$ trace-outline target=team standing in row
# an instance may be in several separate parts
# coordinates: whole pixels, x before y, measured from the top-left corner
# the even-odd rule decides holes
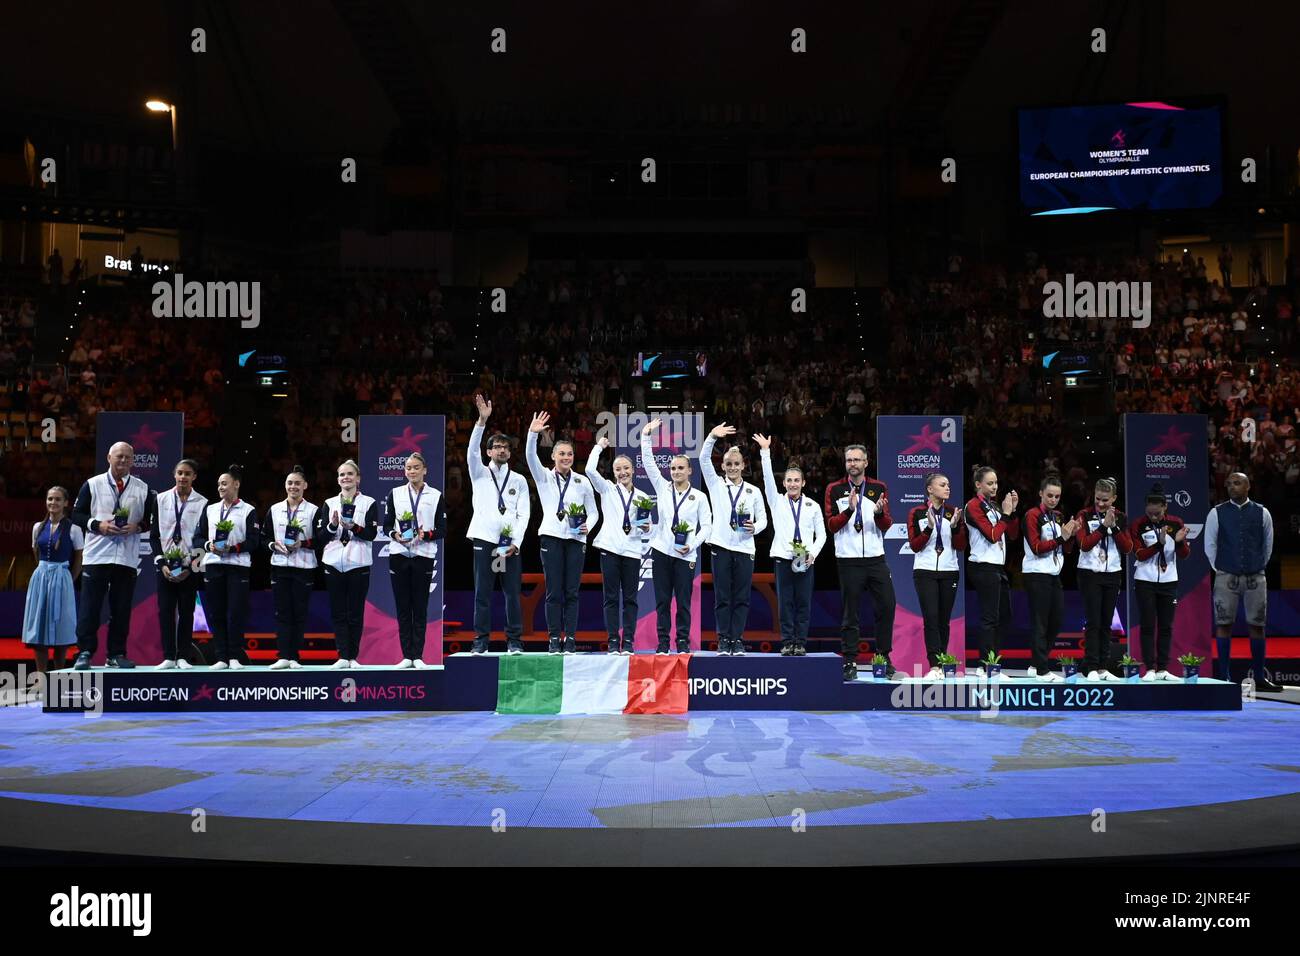
[[[163,668],[187,667],[199,573],[218,667],[239,668],[247,617],[251,552],[263,546],[271,552],[278,658],[271,669],[298,668],[314,568],[324,566],[340,668],[357,667],[375,541],[382,521],[401,641],[400,668],[422,668],[427,606],[438,543],[447,533],[445,500],[425,479],[428,465],[418,452],[405,461],[406,484],[390,490],[380,516],[378,502],[360,491],[360,468],[349,459],[337,471],[339,493],[319,507],[305,500],[307,477],[296,466],[285,479],[286,497],[260,518],[252,505],[239,499],[240,470],[234,465],[218,478],[218,501],[210,503],[193,488],[199,466],[188,458],[176,464],[174,488],[154,496],[130,471],[134,452],[121,442],[108,453],[109,471],[85,482],[70,510],[67,490],[52,487],[47,496],[47,519],[32,528],[38,566],[29,588],[23,633],[43,671],[75,641],[78,670],[91,666],[104,598],[109,599],[108,665],[133,667],[125,654],[141,533],[148,532],[157,569]],[[820,505],[805,496],[803,470],[789,463],[777,488],[769,437],[757,435],[764,491],[744,480],[746,457],[737,444],[725,450],[720,475],[712,462],[717,441],[736,434],[725,422],[711,430],[698,454],[705,490],[693,486],[691,459],[675,454],[666,479],[655,461],[652,440],[658,418],[641,430],[641,456],[655,493],[653,502],[634,487],[635,462],[619,454],[607,480],[597,466],[609,440],[600,438],[579,475],[572,441],[556,440],[549,469],[538,459],[538,438],[550,419],[540,411],[530,425],[525,455],[543,509],[539,549],[544,572],[549,653],[576,652],[578,593],[591,528],[604,516],[592,544],[599,550],[609,653],[632,653],[643,553],[649,552],[656,603],[657,653],[690,652],[691,585],[701,549],[710,550],[719,653],[743,654],[757,536],[770,524],[783,656],[806,654],[815,561],[833,538],[843,606],[841,637],[845,679],[855,679],[860,642],[858,608],[864,590],[873,602],[877,654],[891,659],[896,599],[883,548],[893,522],[885,483],[868,478],[865,446],[845,448],[845,477],[830,484]],[[1145,681],[1167,679],[1179,559],[1189,556],[1188,530],[1157,485],[1147,496],[1145,513],[1129,522],[1116,508],[1116,481],[1097,480],[1093,503],[1068,520],[1060,513],[1061,481],[1051,474],[1040,483],[1040,501],[1020,518],[1015,490],[998,499],[998,477],[991,467],[974,469],[975,495],[963,506],[950,506],[951,480],[938,472],[925,478],[927,500],[905,518],[931,679],[938,679],[959,581],[958,553],[967,552],[967,575],[980,600],[980,661],[996,660],[1011,618],[1006,543],[1024,534],[1023,578],[1032,616],[1032,677],[1058,681],[1049,656],[1061,625],[1063,598],[1060,575],[1066,556],[1076,550],[1086,624],[1083,671],[1090,680],[1115,679],[1109,668],[1110,624],[1123,581],[1124,555],[1133,553]],[[505,600],[507,653],[522,653],[521,549],[532,512],[527,480],[509,467],[511,441],[500,433],[488,438],[486,464],[481,452],[492,403],[476,395],[479,414],[470,439],[475,652],[488,651],[491,595],[499,581]],[[1214,602],[1220,661],[1226,661],[1232,622],[1244,595],[1257,680],[1264,690],[1265,567],[1273,546],[1269,511],[1248,498],[1249,479],[1237,472],[1228,481],[1229,498],[1206,519],[1206,549],[1216,576]],[[81,612],[75,611],[71,580],[82,574]]]

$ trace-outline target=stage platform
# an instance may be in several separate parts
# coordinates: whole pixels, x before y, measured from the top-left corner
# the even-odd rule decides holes
[[[1047,682],[1013,674],[993,681],[967,675],[931,683],[912,676],[889,681],[872,680],[868,665],[861,665],[857,681],[842,680],[842,659],[837,654],[812,654],[799,658],[752,654],[740,658],[701,651],[686,656],[687,688],[684,711],[946,711],[979,713],[1022,712],[1241,711],[1242,697],[1240,685],[1203,678],[1196,682]],[[43,706],[47,712],[78,713],[196,711],[350,711],[496,711],[502,654],[472,655],[463,653],[449,656],[444,665],[421,670],[374,666],[343,670],[317,665],[279,672],[256,666],[234,671],[198,667],[184,671],[141,667],[130,670],[59,671],[52,675]],[[587,661],[584,671],[600,673],[591,663],[611,656],[524,654],[529,660]],[[638,659],[676,660],[680,657],[640,654]],[[602,699],[617,698],[620,688],[612,686]]]

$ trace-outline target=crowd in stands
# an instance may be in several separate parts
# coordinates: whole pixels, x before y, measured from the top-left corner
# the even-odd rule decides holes
[[[965,415],[968,464],[991,464],[1030,503],[1044,469],[1058,470],[1066,479],[1066,510],[1081,505],[1095,476],[1122,473],[1113,415],[1127,411],[1194,412],[1209,415],[1216,501],[1228,471],[1248,467],[1257,497],[1281,516],[1300,511],[1300,453],[1297,449],[1300,379],[1293,356],[1297,319],[1286,289],[1228,288],[1193,258],[1041,261],[1032,252],[1014,268],[953,262],[947,275],[914,278],[878,293],[811,289],[807,314],[791,314],[790,282],[672,280],[659,270],[634,273],[583,264],[573,272],[531,268],[507,290],[505,312],[493,311],[490,291],[443,287],[436,275],[292,276],[270,288],[264,342],[286,355],[294,387],[267,412],[270,438],[242,461],[262,506],[282,495],[283,476],[295,462],[309,466],[330,491],[334,464],[353,453],[341,440],[342,419],[367,414],[443,413],[448,416],[448,486],[452,522],[468,521],[464,456],[475,391],[494,400],[492,427],[517,439],[516,467],[523,467],[523,440],[533,411],[551,411],[553,432],[575,439],[579,464],[593,446],[600,412],[647,407],[644,380],[630,374],[635,353],[677,347],[707,354],[709,373],[672,393],[683,411],[703,411],[707,425],[732,422],[756,465],[753,432],[774,435],[776,461],[799,460],[814,495],[842,473],[843,445],[863,441],[874,454],[874,417],[889,414],[944,413]],[[151,316],[145,289],[83,318],[62,369],[28,375],[25,402],[59,420],[59,437],[80,450],[75,474],[51,474],[49,460],[10,448],[1,470],[12,494],[38,495],[49,482],[74,485],[103,464],[92,459],[95,416],[99,410],[184,410],[187,454],[207,463],[221,442],[230,338],[220,323],[180,323]],[[1123,318],[1044,318],[1043,285],[1069,273],[1097,281],[1151,281],[1151,322],[1142,329]],[[1041,354],[1064,347],[1088,351],[1114,383],[1108,435],[1065,415],[1056,384],[1042,369]],[[22,378],[39,305],[0,292],[0,373]],[[228,463],[212,461],[210,479]]]

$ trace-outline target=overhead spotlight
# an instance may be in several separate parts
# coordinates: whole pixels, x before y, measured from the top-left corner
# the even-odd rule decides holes
[[[156,112],[167,112],[171,110],[171,105],[163,101],[156,99],[149,99],[145,104],[147,109]]]

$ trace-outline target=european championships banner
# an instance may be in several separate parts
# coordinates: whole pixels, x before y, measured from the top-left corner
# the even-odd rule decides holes
[[[925,475],[939,471],[949,477],[952,493],[949,504],[956,507],[964,504],[963,418],[959,416],[882,416],[877,418],[877,478],[886,484],[893,524],[886,534],[885,553],[897,600],[893,639],[893,665],[902,673],[913,675],[927,671],[923,619],[913,580],[913,553],[907,540],[906,519],[911,509],[926,502]],[[964,562],[962,568],[950,628],[948,652],[964,663],[966,635]]]
[[[405,462],[414,451],[422,453],[428,465],[427,484],[445,494],[445,415],[416,415],[396,416],[362,415],[360,419],[360,446],[361,490],[377,502],[380,532],[373,545],[375,554],[359,659],[362,664],[390,664],[400,658],[395,602],[389,577],[389,558],[379,555],[388,540],[382,530],[384,502],[391,488],[405,484]],[[440,665],[443,659],[445,562],[446,542],[440,541],[432,580],[423,661]]]
[[[659,415],[664,422],[651,436],[656,461],[649,466],[658,468],[666,478],[672,457],[678,454],[688,455],[692,462],[692,483],[701,495],[708,495],[703,489],[698,454],[705,435],[702,413],[668,413]],[[626,454],[635,464],[634,485],[651,500],[657,498],[640,453],[641,428],[654,417],[640,412],[631,412],[617,416],[618,435],[611,437],[611,445],[616,447],[615,455]],[[657,620],[650,548],[648,542],[644,543],[638,595],[638,620],[634,646],[637,651],[653,651],[657,646]],[[701,613],[702,559],[708,548],[701,546],[694,570],[691,603],[690,646],[693,651],[701,650]],[[675,599],[670,624],[670,641],[675,641]],[[657,506],[654,521],[665,520],[662,511]],[[612,472],[605,476],[612,480]]]
[[[179,412],[100,412],[97,417],[96,463],[100,474],[107,471],[107,454],[112,445],[120,441],[128,442],[134,449],[133,476],[145,481],[155,494],[174,487],[173,468],[183,456],[184,414]],[[156,664],[163,660],[156,593],[157,579],[153,567],[148,533],[140,536],[140,564],[134,593],[127,653],[130,658],[142,664]],[[100,628],[98,649],[93,659],[94,664],[103,665],[107,652],[107,623]]]
[[[1183,519],[1189,530],[1190,557],[1177,561],[1178,583],[1171,656],[1171,673],[1182,675],[1182,666],[1176,658],[1189,652],[1211,660],[1213,656],[1210,571],[1201,536],[1210,505],[1207,418],[1201,415],[1135,414],[1123,415],[1125,458],[1124,502],[1130,522],[1145,513],[1145,497],[1153,484],[1160,483],[1169,501],[1168,512]],[[1127,601],[1129,628],[1129,655],[1141,660],[1139,633],[1140,616],[1133,585],[1134,563],[1130,558],[1127,571]]]

